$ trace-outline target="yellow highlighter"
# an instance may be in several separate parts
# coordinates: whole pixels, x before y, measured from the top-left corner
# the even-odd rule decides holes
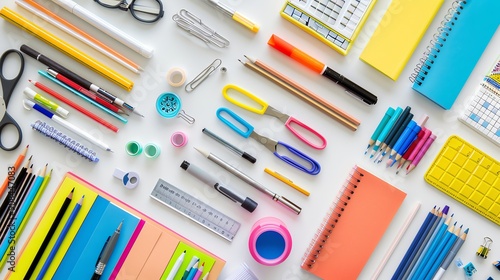
[[[255,33],[259,31],[259,26],[241,14],[230,8],[222,3],[217,1],[218,0],[206,0],[209,4],[216,8],[217,10],[249,29]]]
[[[265,168],[264,171],[274,177],[288,185],[305,195],[308,196],[310,195],[310,192],[302,188],[295,184],[291,180],[284,176],[279,173],[269,169],[270,168]]]
[[[42,95],[34,91],[30,88],[26,87],[24,90],[25,95],[29,98],[39,103],[48,109],[55,113],[64,118],[68,118],[67,117],[69,113],[68,110],[65,109],[60,106],[56,103],[48,99]]]

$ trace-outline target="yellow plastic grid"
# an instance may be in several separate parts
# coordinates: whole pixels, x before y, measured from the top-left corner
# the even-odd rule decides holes
[[[452,197],[498,225],[500,225],[500,162],[494,159],[463,139],[453,134],[447,141],[423,177],[428,183]]]

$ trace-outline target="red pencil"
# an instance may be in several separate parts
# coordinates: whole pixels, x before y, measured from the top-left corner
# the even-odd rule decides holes
[[[73,108],[97,122],[101,124],[111,130],[115,132],[118,132],[118,128],[112,124],[91,112],[77,104],[71,100],[65,97],[53,90],[39,82],[30,80],[28,81],[38,88],[42,90],[56,98],[61,101],[67,104]]]

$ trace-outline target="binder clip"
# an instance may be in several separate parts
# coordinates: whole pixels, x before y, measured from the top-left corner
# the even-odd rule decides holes
[[[487,254],[489,253],[490,249],[490,247],[492,243],[493,242],[491,238],[487,237],[484,238],[484,243],[481,245],[480,246],[476,253],[476,255],[480,256],[485,259],[487,258]]]

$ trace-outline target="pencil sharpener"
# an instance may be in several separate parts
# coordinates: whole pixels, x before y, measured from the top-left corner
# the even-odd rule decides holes
[[[137,187],[140,181],[140,179],[139,175],[135,172],[125,172],[117,168],[116,168],[113,174],[114,177],[120,180],[123,186],[128,189],[133,189]]]

